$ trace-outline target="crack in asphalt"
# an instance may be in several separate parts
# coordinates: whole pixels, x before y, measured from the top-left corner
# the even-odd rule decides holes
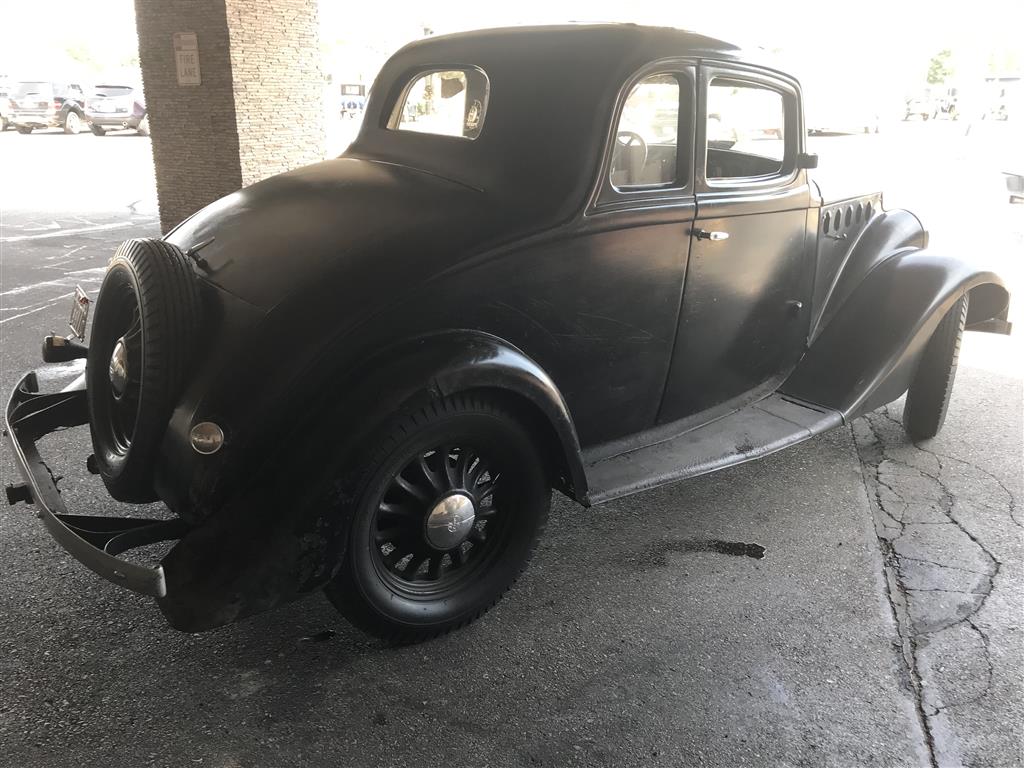
[[[1006,496],[1007,506],[998,507],[988,504],[976,504],[980,508],[1008,515],[1013,524],[1022,526],[1015,514],[1017,501],[1004,483],[990,472],[970,462],[934,452],[906,439],[901,422],[894,418],[886,408],[863,417],[867,430],[854,430],[855,443],[864,469],[864,480],[874,518],[877,538],[883,556],[886,596],[896,623],[903,665],[922,727],[932,767],[938,767],[936,739],[932,718],[945,711],[982,701],[992,689],[994,674],[989,635],[974,621],[994,589],[1003,562],[958,517],[956,496],[942,476],[953,462],[992,480]],[[959,626],[967,627],[980,641],[986,671],[984,685],[979,694],[946,702],[941,691],[938,700],[924,688],[929,687],[922,669],[922,651],[935,636]],[[965,536],[986,560],[981,571],[901,552],[897,544],[912,527],[919,542],[924,530],[940,531],[949,526]],[[914,563],[981,577],[982,583],[963,589],[909,585],[907,571]],[[950,610],[946,605],[931,606],[928,627],[914,617],[914,597],[924,593],[948,593],[968,598]],[[933,492],[927,496],[911,485],[908,494],[896,487],[900,472],[910,473],[909,484],[916,476],[934,484]],[[928,472],[910,457],[895,456],[894,446],[911,449],[934,460],[935,472]],[[908,514],[922,511],[943,516],[941,520],[909,519]],[[885,435],[887,426],[899,435]],[[941,542],[929,542],[937,547]]]
[[[942,563],[933,560],[922,558],[918,558],[906,555],[899,555],[900,560],[905,561],[924,563],[948,570],[955,570],[987,577],[990,573],[965,568]]]

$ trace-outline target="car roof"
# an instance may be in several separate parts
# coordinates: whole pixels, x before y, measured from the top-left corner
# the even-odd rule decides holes
[[[598,37],[604,41],[616,38],[623,43],[667,44],[680,55],[713,55],[732,56],[740,49],[737,45],[691,31],[673,27],[650,26],[627,23],[570,23],[557,25],[519,26],[484,29],[429,37],[409,43],[402,51],[441,47],[457,42],[475,42],[482,46],[500,46],[519,43],[524,40],[534,41],[553,40],[564,50],[582,56],[599,58],[608,52],[592,47],[592,41]]]
[[[360,133],[346,155],[401,164],[455,180],[481,190],[519,220],[508,224],[512,230],[552,226],[573,214],[592,185],[609,131],[615,104],[626,81],[643,66],[669,58],[729,60],[747,59],[736,45],[685,30],[627,24],[574,24],[553,26],[499,28],[431,37],[407,45],[386,62],[371,90]],[[486,72],[491,90],[480,136],[473,141],[386,129],[391,112],[411,78],[425,71],[474,66]]]

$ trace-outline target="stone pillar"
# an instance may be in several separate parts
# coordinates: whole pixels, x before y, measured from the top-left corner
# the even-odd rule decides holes
[[[324,85],[320,64],[318,0],[135,0],[140,60],[149,119],[161,222],[164,232],[195,211],[222,196],[268,176],[322,159],[325,151],[323,95]],[[174,33],[196,34],[199,84],[180,84]],[[194,72],[184,71],[184,82],[195,82]]]

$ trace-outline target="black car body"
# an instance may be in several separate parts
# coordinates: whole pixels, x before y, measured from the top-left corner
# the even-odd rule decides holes
[[[129,85],[97,85],[90,91],[85,104],[85,112],[90,128],[95,135],[102,136],[109,130],[135,129],[142,135],[148,135],[148,126],[147,111],[143,92],[141,88]]]
[[[8,120],[19,132],[28,133],[36,129],[60,127],[67,133],[76,134],[85,126],[84,93],[81,85],[74,83],[68,83],[44,81],[21,81],[16,84],[9,95],[10,113]]]
[[[730,44],[691,33],[623,24],[498,30],[435,38],[409,45],[387,62],[373,87],[359,136],[343,156],[261,181],[201,210],[157,242],[122,246],[179,256],[187,277],[166,272],[165,282],[197,293],[201,316],[180,391],[174,391],[148,463],[152,488],[177,516],[173,523],[103,522],[67,515],[34,445],[38,434],[91,419],[97,452],[116,451],[95,438],[106,387],[123,390],[127,357],[101,325],[106,287],[101,293],[89,349],[89,388],[39,395],[31,374],[17,387],[8,409],[9,429],[28,485],[13,495],[33,498],[62,544],[102,576],[154,596],[174,627],[192,630],[214,627],[330,583],[338,601],[347,599],[338,583],[363,545],[350,507],[366,488],[350,466],[388,464],[381,426],[400,419],[400,436],[464,408],[513,415],[530,434],[550,483],[585,506],[757,458],[842,424],[899,397],[925,375],[939,329],[955,326],[1007,332],[1008,294],[997,275],[929,250],[926,233],[912,213],[884,210],[878,193],[826,203],[808,174],[816,159],[805,153],[800,84],[783,73],[757,64]],[[418,455],[426,479],[464,485],[469,453],[447,446]],[[113,556],[128,546],[166,536],[180,539],[158,568],[143,568]],[[387,598],[411,606],[401,629],[440,608],[407,585]],[[467,507],[442,519],[453,533],[485,503],[468,492],[447,498]],[[464,554],[453,548],[423,567],[447,573]],[[458,626],[486,609],[475,603],[433,628]],[[364,606],[349,613],[372,625]]]

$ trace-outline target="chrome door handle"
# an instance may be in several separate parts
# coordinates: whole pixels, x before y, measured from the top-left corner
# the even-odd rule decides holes
[[[709,231],[702,229],[697,229],[693,232],[698,239],[705,239],[713,241],[722,241],[729,238],[729,233],[722,231]]]

